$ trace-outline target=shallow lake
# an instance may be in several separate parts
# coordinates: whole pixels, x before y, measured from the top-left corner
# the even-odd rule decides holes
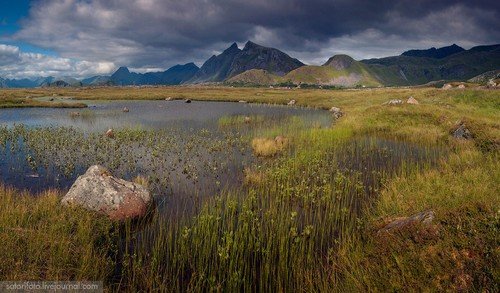
[[[199,129],[206,128],[216,129],[220,117],[225,116],[250,115],[261,115],[274,120],[278,120],[292,116],[297,116],[309,122],[319,123],[324,126],[328,126],[331,122],[331,115],[326,111],[314,109],[273,105],[252,104],[228,102],[212,102],[194,101],[187,103],[181,100],[173,101],[81,101],[89,105],[88,109],[25,108],[0,109],[0,125],[11,126],[15,124],[23,124],[29,126],[56,126],[73,127],[87,132],[104,131],[110,128],[140,127],[146,129],[161,129],[174,127]],[[81,117],[71,117],[72,112],[79,112]],[[128,113],[123,113],[124,108],[130,109]]]
[[[169,208],[185,214],[185,209],[197,207],[204,197],[241,185],[243,169],[256,161],[249,146],[249,137],[259,129],[275,129],[276,134],[299,127],[329,127],[332,122],[331,116],[327,111],[303,108],[226,102],[142,101],[124,101],[88,102],[89,109],[64,109],[42,108],[0,109],[0,180],[6,185],[35,192],[39,192],[52,188],[67,190],[78,176],[84,173],[89,166],[99,164],[108,167],[114,175],[130,180],[140,175],[148,180],[150,187],[160,204],[169,202]],[[109,139],[102,134],[109,128],[115,129],[115,139]],[[252,123],[241,123],[241,117],[251,117]],[[125,107],[130,112],[122,112]]]

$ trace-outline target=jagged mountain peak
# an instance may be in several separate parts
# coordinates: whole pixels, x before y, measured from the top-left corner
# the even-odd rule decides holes
[[[234,43],[229,47],[225,50],[224,50],[222,54],[230,54],[232,53],[241,51],[238,46],[236,42]]]

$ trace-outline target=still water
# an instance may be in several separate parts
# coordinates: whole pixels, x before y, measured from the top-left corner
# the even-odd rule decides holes
[[[114,101],[110,102],[87,102],[89,109],[60,109],[44,108],[0,109],[0,180],[6,185],[36,193],[53,188],[67,190],[79,175],[83,174],[88,167],[95,164],[106,166],[115,176],[130,180],[140,176],[148,181],[150,189],[160,204],[167,203],[170,208],[182,214],[197,206],[206,197],[241,185],[243,170],[257,161],[249,146],[249,139],[264,129],[275,129],[276,135],[300,127],[328,127],[332,124],[331,115],[326,111],[303,108],[222,102],[146,101]],[[221,125],[222,117],[240,117],[252,117],[250,124]],[[102,133],[111,128],[115,131],[115,139],[106,138]],[[124,107],[130,112],[123,112]]]

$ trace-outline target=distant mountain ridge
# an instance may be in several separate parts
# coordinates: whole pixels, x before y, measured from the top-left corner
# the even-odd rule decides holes
[[[248,41],[241,50],[235,42],[219,55],[213,55],[199,68],[193,63],[174,66],[163,72],[133,73],[126,67],[121,67],[110,76],[95,76],[79,80],[69,77],[58,78],[50,77],[42,77],[31,79],[12,79],[0,78],[0,87],[12,87],[27,88],[45,86],[107,86],[174,85],[219,82],[244,83],[261,85],[283,83],[342,86],[346,87],[361,86],[395,86],[424,84],[438,80],[467,80],[486,72],[500,69],[500,45],[491,45],[479,46],[466,50],[455,44],[446,47],[423,50],[410,50],[396,56],[356,61],[348,55],[335,55],[321,66],[306,65],[300,61],[275,48],[265,47]]]
[[[188,63],[184,65],[176,65],[163,72],[151,72],[142,74],[138,73],[130,72],[127,67],[121,67],[109,77],[109,82],[115,85],[123,86],[126,85],[178,85],[187,81],[193,77],[200,69],[193,63]]]
[[[455,44],[453,44],[453,45],[437,49],[434,47],[424,50],[410,50],[405,52],[401,54],[401,56],[420,57],[425,57],[430,58],[441,59],[447,57],[451,55],[465,51],[465,49]]]
[[[55,78],[50,76],[48,77],[39,77],[32,79],[25,78],[21,79],[5,79],[0,77],[0,88],[30,88],[39,87],[43,85],[52,82]]]
[[[440,58],[431,58],[424,56],[407,56],[405,55],[375,59],[363,60],[360,61],[368,66],[373,73],[380,81],[383,85],[417,85],[439,80],[467,80],[482,73],[500,68],[500,45],[491,45],[487,46],[479,46]]]

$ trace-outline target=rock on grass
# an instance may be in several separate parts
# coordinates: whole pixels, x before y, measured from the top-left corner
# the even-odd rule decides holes
[[[110,218],[116,220],[122,220],[140,217],[145,215],[152,200],[150,193],[146,188],[139,184],[113,177],[106,168],[98,165],[94,165],[89,168],[85,174],[79,177],[72,186],[68,193],[62,198],[62,205],[77,206],[106,215]]]

